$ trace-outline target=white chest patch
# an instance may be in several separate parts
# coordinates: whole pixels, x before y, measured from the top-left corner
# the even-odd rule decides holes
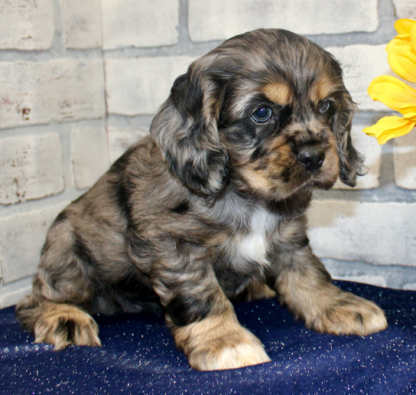
[[[276,222],[276,217],[263,208],[257,208],[251,217],[250,226],[250,232],[245,235],[237,235],[231,243],[231,252],[234,256],[235,264],[243,264],[246,262],[256,262],[264,266],[270,265],[267,259],[268,241],[268,233],[275,230]]]

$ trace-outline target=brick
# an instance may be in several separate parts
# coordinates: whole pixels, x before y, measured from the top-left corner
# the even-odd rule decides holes
[[[35,50],[44,50],[50,48],[54,39],[54,30],[55,26],[54,15],[54,7],[53,0],[2,0],[0,3],[0,49]]]
[[[56,194],[63,191],[64,187],[64,183],[62,167],[62,155],[61,142],[58,134],[54,133],[48,134],[6,138],[0,140],[0,204],[5,205],[20,202],[27,200],[37,199]]]
[[[334,55],[341,64],[344,72],[344,80],[346,87],[352,95],[353,100],[357,103],[360,110],[392,111],[386,106],[379,102],[375,102],[368,96],[367,91],[369,85],[374,78],[381,75],[388,75],[397,76],[390,68],[387,61],[387,54],[385,50],[386,45],[352,45],[344,47],[327,47],[325,49]]]
[[[342,2],[335,0],[326,1],[324,5],[317,1],[293,0],[289,1],[281,0],[213,0],[209,1],[203,0],[189,0],[189,34],[192,41],[201,41],[222,40],[243,32],[260,28],[278,27],[296,32],[300,34],[324,34],[343,33],[359,31],[372,32],[377,29],[378,23],[377,0],[353,0],[346,2]]]
[[[84,49],[101,47],[102,41],[101,18],[101,7],[100,0],[61,0],[62,18],[64,23],[65,39],[65,43],[67,48]]]
[[[393,0],[394,7],[395,9],[395,13],[398,18],[401,18],[416,19],[416,9],[414,0]]]
[[[178,43],[179,0],[143,0],[139,1],[135,0],[101,0],[102,6],[103,34],[103,48],[108,49],[133,46],[134,47],[145,47],[169,45]]]
[[[26,286],[18,288],[8,292],[4,290],[4,285],[2,288],[2,294],[0,294],[0,309],[15,305],[25,296],[30,294],[31,292],[32,286],[27,286],[26,284]]]
[[[330,258],[351,261],[362,261],[385,265],[390,264],[416,266],[416,235],[414,231],[416,220],[416,203],[363,203],[352,201],[343,201],[332,200],[328,201],[314,201],[308,213],[310,230],[309,235],[314,252],[321,258]]]
[[[416,290],[416,283],[407,283],[409,284],[405,284],[403,287],[404,290]]]
[[[72,134],[72,159],[75,184],[78,189],[84,189],[90,187],[96,182],[99,177],[105,173],[109,166],[107,138],[104,127],[97,129],[82,129],[74,130]]]
[[[416,129],[413,129],[410,133],[404,136],[394,139],[394,167],[396,184],[401,187],[407,189],[416,189]]]
[[[24,125],[48,123],[52,121],[67,121],[94,118],[102,118],[105,114],[103,63],[101,59],[87,59],[83,60],[69,59],[62,59],[39,63],[27,62],[0,62],[0,84],[1,88],[0,105],[0,128],[14,127]]]
[[[50,207],[27,213],[18,214],[12,217],[0,220],[0,240],[1,244],[0,257],[0,262],[2,270],[3,282],[6,284],[26,277],[36,273],[40,255],[40,252],[45,240],[47,231],[57,214],[64,209],[69,202],[66,202]]]
[[[117,159],[132,145],[138,141],[142,138],[149,134],[149,130],[145,128],[119,128],[109,127],[107,133],[108,133],[109,151],[110,162],[113,163]]]
[[[374,137],[368,136],[362,132],[364,128],[371,125],[361,124],[353,124],[351,134],[354,146],[365,158],[365,165],[367,172],[363,177],[357,177],[357,184],[355,189],[368,189],[377,188],[379,185],[379,181],[381,162],[381,156],[382,148]],[[333,189],[352,189],[338,180]]]
[[[187,56],[180,56],[178,57],[164,57],[129,59],[107,59],[105,63],[107,103],[109,113],[133,116],[141,114],[155,114],[158,108],[168,97],[172,85],[175,79],[180,75],[186,72],[188,67],[196,58]]]

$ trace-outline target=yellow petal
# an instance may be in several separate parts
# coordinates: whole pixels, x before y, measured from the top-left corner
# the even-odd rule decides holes
[[[399,48],[403,47],[410,50],[411,46],[410,37],[409,35],[408,39],[398,39],[397,37],[390,41],[386,47],[386,52],[388,53],[397,48]]]
[[[395,73],[406,80],[412,82],[416,82],[416,54],[411,50],[409,45],[409,49],[401,48],[397,47],[388,54],[388,61],[390,66]]]
[[[409,121],[416,122],[416,112],[412,112],[414,113],[408,113],[403,116],[403,118]]]
[[[383,103],[390,108],[397,111],[403,106],[416,103],[416,90],[410,87],[403,82],[396,78],[391,76],[384,75],[375,78],[370,84],[367,92],[372,99]]]
[[[403,113],[403,117],[404,119],[416,122],[416,105],[405,105],[407,106],[402,106],[399,110],[402,115]]]
[[[416,52],[416,23],[412,26],[410,34],[412,50]]]
[[[410,31],[412,27],[415,23],[416,22],[410,19],[400,19],[396,21],[394,26],[396,30],[399,35],[404,34],[410,35]]]
[[[370,127],[368,127],[362,130],[368,135],[373,136],[377,138],[379,144],[385,144],[389,140],[393,138],[402,136],[408,133],[412,130],[416,123],[416,122],[406,120],[402,118],[395,116],[391,116],[382,118],[374,125]]]
[[[405,33],[407,34],[399,34],[395,36],[395,38],[400,39],[406,40],[410,41],[410,33]]]
[[[403,118],[409,120],[415,121],[416,123],[416,104],[409,104],[411,105],[406,105],[401,107],[399,110],[402,115],[403,113]]]

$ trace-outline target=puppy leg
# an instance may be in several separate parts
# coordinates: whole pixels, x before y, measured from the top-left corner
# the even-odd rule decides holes
[[[72,344],[76,345],[101,346],[101,343],[98,337],[98,327],[93,318],[82,309],[74,305],[63,303],[57,303],[46,300],[39,291],[42,287],[38,276],[34,281],[33,293],[20,301],[16,307],[16,315],[24,328],[35,335],[35,341],[39,343],[43,342],[55,345],[55,350],[61,350]]]
[[[55,350],[61,350],[72,344],[80,346],[96,346],[100,347],[101,343],[98,337],[98,327],[92,317],[78,307],[67,304],[61,304],[45,301],[39,301],[35,308],[30,308],[30,296],[19,303],[16,310],[17,316],[25,328],[35,334],[35,343],[47,343],[55,345]]]
[[[183,327],[174,327],[172,330],[177,347],[185,352],[188,358],[189,364],[195,369],[203,371],[231,369],[263,363],[271,361],[266,353],[260,341],[250,332],[239,324],[231,305],[229,310],[220,315],[215,315],[209,316],[201,321],[193,323]]]
[[[331,277],[317,257],[313,255],[312,250],[308,246],[301,250],[295,251],[291,254],[286,253],[281,256],[279,271],[275,283],[276,290],[279,294],[282,303],[286,304],[296,317],[305,320],[306,326],[319,332],[338,334],[347,334],[366,335],[380,331],[387,327],[387,322],[384,313],[377,305],[372,302],[341,290],[331,283]]]
[[[181,249],[186,255],[179,254],[172,251],[168,256],[172,259],[164,262],[160,260],[155,270],[153,281],[154,288],[160,299],[165,311],[167,323],[171,330],[178,348],[184,351],[191,366],[198,370],[206,370],[229,369],[252,365],[270,361],[260,341],[251,333],[239,324],[232,305],[217,282],[212,266],[206,262],[212,262],[212,257],[204,256],[204,248],[192,247],[187,250],[182,244]]]
[[[276,293],[265,284],[260,282],[254,282],[247,287],[245,291],[246,292],[246,296],[245,300],[248,302],[253,300],[266,299],[276,297]]]
[[[16,308],[16,315],[25,329],[35,334],[36,342],[43,342],[54,344],[56,350],[64,349],[70,344],[81,345],[100,346],[97,323],[84,310],[94,299],[95,288],[92,280],[88,277],[85,262],[76,254],[75,239],[72,226],[64,211],[50,228],[42,254],[38,272],[34,279],[32,293],[19,302]]]

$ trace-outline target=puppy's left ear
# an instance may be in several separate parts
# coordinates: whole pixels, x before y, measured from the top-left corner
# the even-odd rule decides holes
[[[339,158],[340,172],[339,176],[342,182],[347,185],[353,187],[356,185],[356,175],[363,175],[363,168],[364,157],[353,147],[350,133],[351,131],[352,121],[355,108],[355,105],[348,91],[345,89],[341,96],[341,107],[335,118],[333,126],[333,132],[335,136]]]
[[[214,67],[214,62],[208,54],[193,63],[189,68],[187,73],[177,78],[172,87],[170,96],[165,103],[161,106],[152,123],[150,132],[155,139],[171,172],[175,176],[189,189],[195,193],[207,196],[214,196],[222,190],[228,178],[228,155],[220,140],[218,130],[218,121],[222,103],[223,83],[218,79],[213,79],[209,69]]]

